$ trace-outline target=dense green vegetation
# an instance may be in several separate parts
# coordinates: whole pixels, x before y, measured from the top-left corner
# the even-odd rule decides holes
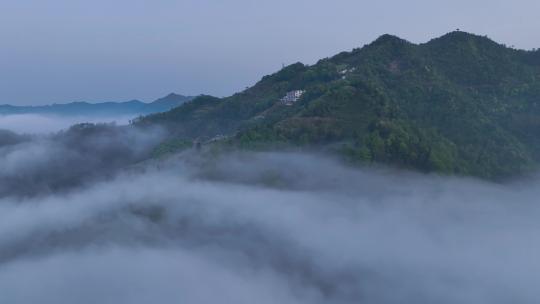
[[[152,158],[161,158],[173,153],[177,153],[187,149],[191,148],[193,145],[192,141],[184,139],[171,138],[163,142],[156,147],[152,152]]]
[[[305,147],[326,147],[341,153],[354,162],[378,162],[430,172],[437,172],[495,178],[525,173],[534,168],[540,159],[540,51],[515,50],[496,43],[488,38],[461,32],[453,32],[424,44],[413,44],[394,36],[384,35],[369,45],[322,60],[310,67],[299,63],[287,67],[272,75],[266,76],[254,86],[230,97],[221,99],[207,96],[202,96],[169,112],[143,117],[137,124],[164,124],[172,130],[174,138],[189,139],[201,137],[210,138],[219,134],[232,135],[231,144],[246,148],[272,148],[290,145]],[[301,89],[307,92],[292,106],[283,105],[278,101],[287,91]]]

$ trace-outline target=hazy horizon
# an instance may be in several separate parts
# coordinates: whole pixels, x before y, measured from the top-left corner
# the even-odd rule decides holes
[[[350,0],[331,2],[317,0],[257,2],[245,0],[223,2],[209,1],[155,1],[150,4],[143,1],[108,1],[100,0],[91,2],[55,0],[45,2],[33,0],[9,1],[0,3],[0,37],[4,45],[0,51],[0,104],[31,105],[85,101],[89,102],[139,100],[150,101],[172,92],[187,95],[207,94],[225,97],[253,84],[264,75],[277,71],[282,65],[297,62],[311,64],[322,58],[365,45],[383,34],[389,33],[416,43],[422,43],[456,29],[488,36],[498,42],[524,49],[540,48],[539,22],[535,13],[540,10],[540,2],[530,0],[508,1],[478,1],[472,3],[461,0],[450,3],[419,0],[404,3],[386,0],[375,3],[360,3]]]

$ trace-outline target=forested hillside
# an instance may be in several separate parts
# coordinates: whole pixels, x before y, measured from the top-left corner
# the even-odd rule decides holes
[[[413,44],[394,36],[384,35],[369,45],[322,60],[310,66],[299,63],[287,67],[272,75],[266,76],[251,88],[226,98],[202,96],[168,112],[145,117],[138,121],[138,125],[165,124],[176,139],[210,138],[220,134],[231,135],[230,143],[238,147],[270,149],[287,145],[314,147],[330,147],[355,162],[377,162],[429,172],[437,172],[495,178],[525,173],[535,168],[540,158],[540,51],[516,50],[497,43],[486,37],[456,31],[422,44]],[[304,90],[302,97],[291,106],[284,105],[279,99],[291,90]]]

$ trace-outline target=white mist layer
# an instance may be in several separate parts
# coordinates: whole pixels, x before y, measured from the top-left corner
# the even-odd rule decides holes
[[[539,181],[503,186],[473,180],[367,170],[350,170],[326,158],[295,154],[245,154],[222,157],[213,161],[188,157],[133,170],[114,179],[67,193],[30,198],[6,198],[0,201],[0,303],[327,303],[539,303],[540,291],[536,286],[540,279],[540,234]]]
[[[136,116],[108,117],[84,116],[63,116],[53,115],[31,114],[15,114],[11,115],[0,115],[0,129],[4,129],[23,134],[47,134],[64,130],[75,124],[82,123],[115,123],[118,125],[126,125]]]

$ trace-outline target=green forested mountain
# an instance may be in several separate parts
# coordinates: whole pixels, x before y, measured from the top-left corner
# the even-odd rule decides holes
[[[379,162],[428,172],[432,171],[495,178],[524,173],[534,168],[540,159],[540,51],[525,51],[506,47],[485,37],[456,31],[422,44],[414,44],[390,35],[384,35],[369,45],[322,60],[310,66],[299,63],[289,66],[274,74],[265,77],[254,86],[227,98],[202,96],[171,111],[142,118],[137,124],[163,124],[169,127],[177,139],[208,138],[219,134],[232,135],[230,143],[242,147],[270,148],[285,145],[328,147],[357,162]],[[291,90],[305,90],[304,95],[292,106],[283,105],[279,100]]]

